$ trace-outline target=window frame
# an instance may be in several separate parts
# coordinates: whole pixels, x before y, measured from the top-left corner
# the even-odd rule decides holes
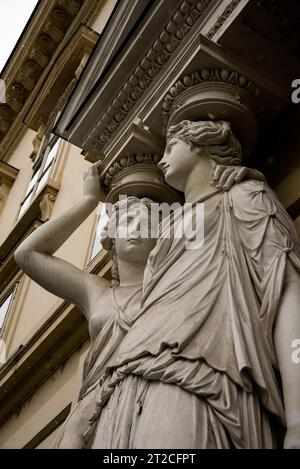
[[[2,324],[0,321],[0,338],[2,338],[7,322],[7,321],[12,309],[17,293],[20,282],[19,280],[16,280],[4,294],[0,299],[0,309],[10,296],[11,296],[10,300],[9,301],[7,309],[4,314]]]
[[[60,148],[62,141],[62,139],[52,133],[49,138],[47,146],[43,152],[39,156],[33,166],[32,171],[31,177],[27,185],[22,201],[21,200],[19,211],[17,217],[18,221],[24,214],[28,208],[33,199],[39,194],[47,182],[50,176],[51,172],[56,160],[59,153]],[[48,157],[51,152],[54,148],[58,141],[58,146],[56,151],[51,161],[47,164]],[[41,186],[40,184],[48,170],[50,172]],[[31,188],[31,184],[37,174],[37,178]]]
[[[97,257],[99,253],[103,251],[103,248],[99,241],[99,248],[95,254],[93,256],[94,247],[96,244],[97,237],[98,233],[98,229],[102,215],[102,214],[106,213],[105,223],[104,221],[102,227],[101,232],[108,219],[106,212],[105,206],[105,202],[101,202],[98,207],[97,209],[98,213],[96,214],[96,218],[95,222],[93,226],[93,233],[90,244],[88,252],[87,261],[87,265],[88,265]]]

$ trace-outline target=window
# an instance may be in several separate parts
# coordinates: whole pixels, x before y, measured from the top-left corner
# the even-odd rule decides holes
[[[0,336],[1,334],[4,326],[9,312],[11,309],[12,304],[15,297],[16,291],[18,286],[17,282],[14,286],[4,298],[0,300]]]
[[[56,157],[57,155],[60,143],[60,139],[53,135],[50,138],[49,143],[46,149],[43,153],[38,159],[34,165],[32,175],[23,200],[21,204],[20,213],[19,211],[18,219],[23,215],[30,204],[32,200],[42,189],[46,183],[48,179]]]
[[[91,261],[102,249],[101,242],[100,244],[101,237],[101,233],[108,220],[108,217],[105,209],[105,205],[103,202],[100,206],[99,213],[97,219],[94,238],[93,241],[90,253],[89,261]]]

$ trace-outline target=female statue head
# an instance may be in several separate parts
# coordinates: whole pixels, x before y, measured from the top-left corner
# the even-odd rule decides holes
[[[233,133],[229,122],[225,121],[195,121],[183,120],[179,124],[169,127],[167,134],[167,142],[174,138],[176,138],[190,144],[192,149],[199,152],[204,146],[210,157],[223,164],[224,164],[224,160],[220,161],[220,158],[229,158],[234,159],[234,165],[237,159],[241,162],[241,145]]]
[[[108,251],[112,260],[112,287],[119,286],[118,259],[133,263],[142,263],[146,264],[149,254],[155,245],[156,241],[151,235],[150,223],[151,219],[150,215],[152,200],[148,198],[144,198],[140,199],[134,196],[130,196],[115,203],[109,219],[101,234],[101,243],[104,249]]]
[[[224,165],[239,165],[241,161],[241,145],[232,132],[229,122],[223,121],[193,121],[185,120],[168,128],[167,135],[167,143],[164,156],[158,165],[164,173],[165,177],[167,183],[179,190],[183,190],[184,181],[193,168],[200,163],[199,158],[215,162]]]

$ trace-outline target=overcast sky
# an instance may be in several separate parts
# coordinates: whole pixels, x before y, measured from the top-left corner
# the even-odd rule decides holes
[[[1,72],[25,26],[34,8],[38,2],[38,0],[0,0],[0,70]]]

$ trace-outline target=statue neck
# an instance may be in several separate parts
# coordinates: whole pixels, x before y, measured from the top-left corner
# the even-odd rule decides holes
[[[185,182],[184,192],[185,196],[185,202],[189,203],[193,203],[197,201],[205,194],[211,192],[216,189],[211,186],[212,178],[212,169],[210,159],[206,156],[200,156],[197,164],[190,173]]]
[[[133,286],[143,282],[143,278],[145,266],[145,263],[131,262],[127,262],[121,259],[118,259],[118,269],[120,284],[120,286]]]

